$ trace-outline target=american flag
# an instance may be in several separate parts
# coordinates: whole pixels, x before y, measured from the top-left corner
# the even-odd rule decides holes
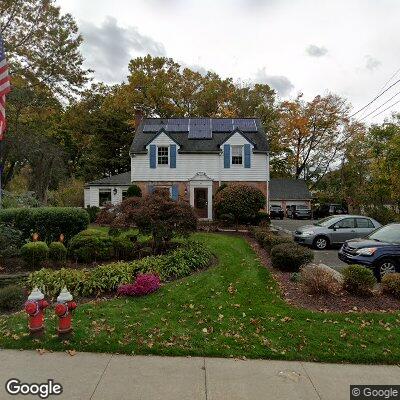
[[[10,91],[10,79],[8,71],[8,65],[5,56],[3,39],[0,33],[0,141],[4,140],[4,133],[6,129],[6,119],[5,108],[6,96]]]

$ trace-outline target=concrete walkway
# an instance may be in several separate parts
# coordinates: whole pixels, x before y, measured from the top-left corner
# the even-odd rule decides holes
[[[187,358],[144,356],[131,356],[85,353],[77,353],[72,356],[65,353],[46,353],[42,355],[34,351],[0,350],[0,400],[40,398],[29,396],[11,396],[5,392],[5,384],[8,379],[17,378],[26,383],[41,383],[53,379],[64,387],[62,395],[49,397],[53,399],[84,400],[159,400],[228,400],[267,399],[278,400],[349,399],[349,384],[400,384],[400,366],[345,365],[259,360],[242,360],[207,358]]]

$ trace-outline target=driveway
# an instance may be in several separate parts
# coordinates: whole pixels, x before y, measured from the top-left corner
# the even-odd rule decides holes
[[[337,258],[338,249],[337,247],[332,249],[320,251],[321,250],[313,250],[315,259],[315,262],[322,263],[327,265],[337,270],[340,270],[347,265]],[[271,220],[272,225],[276,227],[292,233],[298,228],[304,225],[312,224],[314,221],[306,220],[300,220],[285,219],[281,220]]]

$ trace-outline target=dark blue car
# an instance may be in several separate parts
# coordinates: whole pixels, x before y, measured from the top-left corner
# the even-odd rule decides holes
[[[393,223],[379,228],[370,234],[363,238],[349,240],[344,243],[338,254],[339,259],[348,264],[359,264],[367,267],[373,269],[374,273],[378,280],[388,273],[400,272],[400,223]]]

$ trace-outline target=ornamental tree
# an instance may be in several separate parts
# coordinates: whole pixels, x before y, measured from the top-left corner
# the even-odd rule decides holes
[[[265,206],[266,198],[260,189],[250,185],[242,184],[232,184],[222,190],[217,192],[214,197],[214,206],[217,217],[220,217],[224,215],[230,215],[233,219],[237,226],[240,220],[251,219],[255,217],[259,210]]]

